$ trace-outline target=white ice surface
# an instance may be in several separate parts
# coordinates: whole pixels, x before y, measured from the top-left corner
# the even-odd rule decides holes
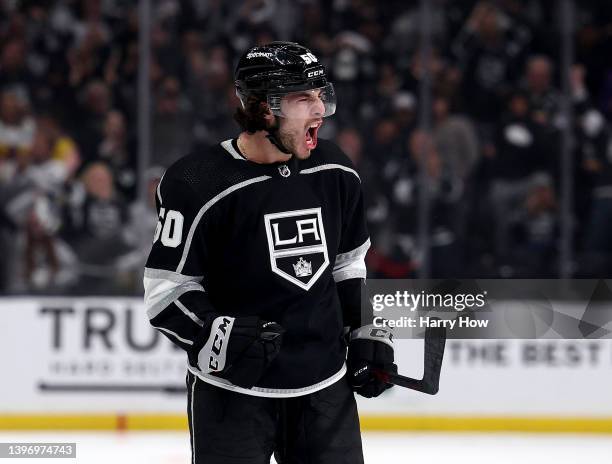
[[[603,463],[612,462],[612,436],[487,434],[443,434],[406,432],[402,433],[364,433],[363,438],[366,464],[398,464],[402,463],[453,464],[571,464]],[[88,433],[80,432],[0,432],[0,442],[77,442],[77,459],[55,459],[48,461],[37,459],[0,459],[0,463],[39,464],[46,462],[57,464],[190,464],[189,438],[187,433],[168,432]]]

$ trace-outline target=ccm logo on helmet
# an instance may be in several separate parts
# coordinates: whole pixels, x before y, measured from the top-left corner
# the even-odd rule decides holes
[[[299,56],[307,63],[305,64],[310,64],[314,62],[318,62],[317,58],[311,53],[309,52],[310,53],[302,54]]]
[[[324,72],[321,68],[321,70],[312,71],[307,73],[307,77],[309,78],[319,76],[324,74]]]

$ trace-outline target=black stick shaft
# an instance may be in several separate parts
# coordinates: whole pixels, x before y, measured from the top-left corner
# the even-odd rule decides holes
[[[428,327],[425,332],[424,367],[423,379],[416,379],[380,369],[374,369],[374,374],[382,381],[428,394],[435,395],[439,389],[439,380],[443,358],[446,338],[446,329],[442,327]]]

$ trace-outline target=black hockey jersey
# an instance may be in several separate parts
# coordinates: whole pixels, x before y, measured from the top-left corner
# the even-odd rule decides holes
[[[251,389],[240,388],[202,368],[190,357],[189,369],[207,383],[248,394],[262,396],[294,396],[310,393],[332,384],[344,376],[346,347],[342,329],[359,321],[358,294],[351,297],[353,304],[342,304],[337,287],[366,278],[364,258],[370,244],[365,221],[359,176],[346,156],[331,142],[320,140],[308,160],[291,159],[288,163],[259,164],[248,161],[239,152],[234,138],[212,147],[203,153],[192,154],[179,160],[166,171],[157,190],[158,222],[153,245],[145,269],[145,303],[151,324],[188,352],[198,337],[208,337],[214,320],[220,316],[255,316],[281,324],[286,331],[280,352],[256,386]],[[353,292],[358,292],[358,286],[351,286]]]

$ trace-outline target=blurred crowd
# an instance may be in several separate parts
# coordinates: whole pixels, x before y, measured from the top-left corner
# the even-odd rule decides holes
[[[416,277],[423,262],[418,236],[425,191],[429,207],[430,268],[432,277],[559,277],[561,212],[561,158],[564,127],[571,126],[572,177],[571,218],[574,259],[571,272],[577,277],[612,275],[612,134],[612,47],[612,7],[605,1],[574,2],[575,59],[571,68],[569,101],[561,91],[561,38],[559,10],[545,0],[432,0],[432,47],[429,61],[422,60],[419,1],[328,0],[152,0],[151,46],[152,148],[150,167],[137,165],[138,2],[125,0],[0,1],[0,253],[0,291],[7,293],[129,294],[141,292],[141,273],[157,221],[153,194],[165,167],[183,155],[237,135],[238,127],[231,118],[237,105],[232,78],[234,62],[247,47],[279,39],[299,41],[313,50],[326,66],[338,93],[338,111],[323,126],[319,136],[335,140],[352,159],[362,176],[373,246],[367,260],[372,278]],[[420,92],[423,76],[431,78],[430,119],[423,125]],[[563,111],[565,100],[575,116],[568,122]]]

